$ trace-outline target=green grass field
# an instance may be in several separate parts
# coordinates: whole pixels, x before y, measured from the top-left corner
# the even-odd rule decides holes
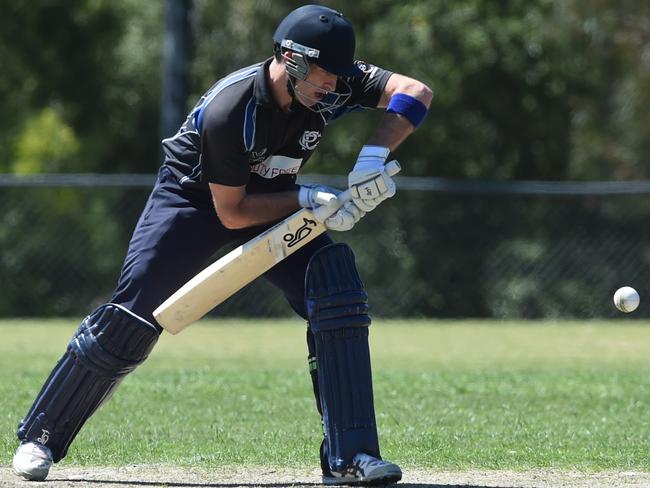
[[[528,323],[392,321],[376,320],[371,331],[377,417],[384,456],[402,465],[443,469],[516,469],[540,468],[650,471],[650,324],[644,322]],[[227,321],[199,323],[177,336],[164,334],[148,361],[124,381],[111,401],[88,422],[72,447],[63,465],[97,465],[166,464],[208,467],[237,464],[316,467],[320,428],[307,371],[303,323],[299,321]],[[15,447],[14,429],[77,326],[73,320],[23,321],[0,321],[0,463],[9,464]]]

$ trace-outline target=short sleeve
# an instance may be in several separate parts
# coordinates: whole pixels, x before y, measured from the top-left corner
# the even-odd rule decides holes
[[[355,64],[363,71],[363,76],[346,78],[345,81],[349,86],[351,90],[351,95],[344,105],[337,108],[332,114],[330,120],[334,120],[348,113],[366,109],[376,109],[380,101],[389,78],[393,73],[373,65],[360,61],[355,61]]]
[[[388,80],[393,73],[362,61],[355,61],[355,63],[364,74],[359,77],[347,78],[346,82],[351,86],[352,92],[350,97],[345,106],[360,106],[364,108],[376,108],[382,96]]]
[[[221,109],[217,103],[213,102],[206,107],[203,115],[201,133],[201,157],[200,161],[202,176],[206,182],[230,186],[242,186],[248,183],[250,176],[250,170],[248,156],[245,150],[242,135],[243,117],[240,111]]]

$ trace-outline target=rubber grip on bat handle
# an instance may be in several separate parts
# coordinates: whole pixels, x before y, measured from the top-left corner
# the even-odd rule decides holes
[[[338,195],[336,203],[331,205],[323,205],[313,210],[316,219],[322,222],[338,211],[345,203],[349,202],[352,198],[351,191],[348,189]],[[397,161],[393,160],[385,165],[385,170],[390,176],[394,176],[401,171],[401,167]]]

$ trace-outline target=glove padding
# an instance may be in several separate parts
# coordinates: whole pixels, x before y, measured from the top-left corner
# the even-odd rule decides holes
[[[332,215],[324,221],[324,224],[328,229],[336,231],[346,231],[352,229],[354,226],[366,213],[359,208],[353,201],[348,201]]]
[[[341,193],[341,190],[323,185],[301,185],[298,196],[299,203],[302,208],[314,209],[322,205],[326,205],[334,203],[336,201],[336,197]]]
[[[389,148],[380,146],[364,145],[353,169],[348,176],[348,181],[353,200],[359,209],[365,212],[371,211],[383,201],[395,195],[396,190],[396,186],[392,178],[385,170],[384,164],[390,151]]]
[[[322,214],[319,212],[314,212],[314,218],[325,225],[329,230],[342,231],[350,230],[365,214],[353,201],[348,201],[339,208],[337,198],[342,192],[341,190],[323,185],[304,185],[300,187],[298,198],[300,205],[304,208],[315,210],[322,207],[330,208],[330,211],[326,211]],[[324,214],[328,216],[323,218]]]

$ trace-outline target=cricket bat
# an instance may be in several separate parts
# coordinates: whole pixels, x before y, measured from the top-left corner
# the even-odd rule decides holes
[[[172,334],[178,333],[202,317],[242,288],[324,232],[326,228],[319,220],[324,220],[337,211],[340,207],[351,199],[350,191],[346,190],[337,197],[335,205],[319,207],[316,211],[320,213],[317,220],[312,210],[302,209],[227,254],[200,272],[162,303],[152,314],[163,328]],[[395,160],[386,165],[386,171],[391,175],[397,174],[401,168]]]

